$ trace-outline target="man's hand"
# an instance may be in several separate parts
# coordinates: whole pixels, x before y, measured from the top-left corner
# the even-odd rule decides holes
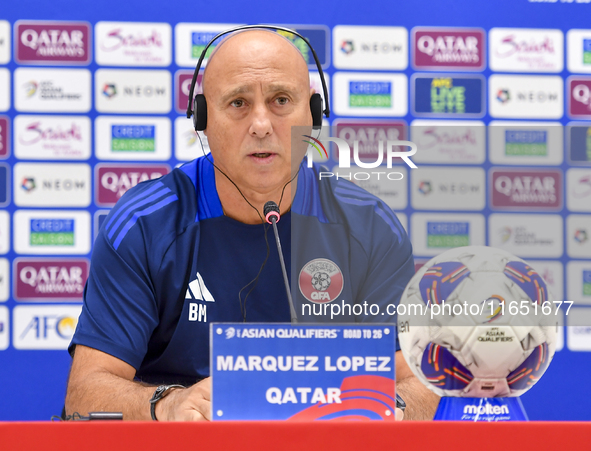
[[[404,411],[398,408],[396,408],[395,411],[395,420],[398,421],[402,421],[404,417]]]
[[[440,397],[432,392],[417,379],[412,372],[403,356],[401,350],[395,353],[396,363],[396,389],[407,405],[404,414],[406,420],[432,420],[438,405]],[[399,420],[398,409],[397,409],[396,419]]]
[[[160,421],[211,421],[211,378],[209,377],[202,380],[193,386],[183,389],[171,389],[171,392],[162,399],[157,402],[155,409],[156,418]]]

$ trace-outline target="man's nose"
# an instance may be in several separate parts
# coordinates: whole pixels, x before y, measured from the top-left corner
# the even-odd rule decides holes
[[[273,131],[271,119],[271,112],[265,102],[256,102],[252,109],[251,114],[251,125],[249,131],[251,135],[260,138],[270,135]]]

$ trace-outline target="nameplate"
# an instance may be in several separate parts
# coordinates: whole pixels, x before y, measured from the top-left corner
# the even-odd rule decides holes
[[[325,420],[395,420],[395,347],[396,333],[394,325],[312,325],[233,323],[212,323],[210,327],[212,392],[212,420],[294,420],[298,421]]]

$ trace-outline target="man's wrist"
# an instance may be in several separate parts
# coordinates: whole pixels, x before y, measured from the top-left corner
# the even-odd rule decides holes
[[[151,417],[153,421],[158,421],[158,416],[156,412],[156,409],[162,399],[166,397],[173,391],[176,389],[186,388],[181,385],[174,384],[172,385],[161,385],[157,387],[149,401],[150,405],[150,411]],[[161,409],[157,409],[159,410],[160,418],[164,419],[162,415]]]

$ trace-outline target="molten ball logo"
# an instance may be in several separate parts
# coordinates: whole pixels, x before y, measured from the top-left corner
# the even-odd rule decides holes
[[[327,259],[316,259],[307,263],[302,269],[299,276],[299,287],[302,294],[307,300],[316,303],[326,303],[334,301],[341,293],[343,288],[344,282],[342,273],[339,267],[333,262]]]

